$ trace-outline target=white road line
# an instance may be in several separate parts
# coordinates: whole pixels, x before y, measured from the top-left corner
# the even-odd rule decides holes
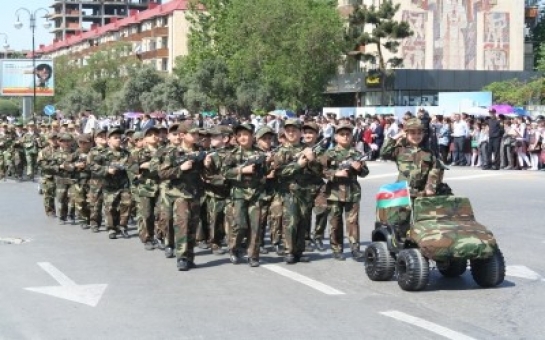
[[[500,173],[492,174],[488,173],[486,174],[470,175],[466,176],[452,177],[447,177],[444,179],[446,183],[447,182],[453,180],[458,180],[475,179],[482,178],[500,176],[505,174]]]
[[[345,293],[325,284],[292,271],[284,268],[278,265],[270,264],[266,264],[261,266],[262,267],[283,276],[308,286],[325,294],[330,295],[344,295]]]
[[[72,286],[76,285],[76,283],[55,267],[50,263],[48,262],[38,262],[37,264],[45,271],[49,274],[62,286]]]
[[[476,339],[455,331],[420,318],[409,315],[399,311],[388,311],[386,312],[380,312],[382,315],[393,318],[400,321],[419,327],[434,333],[446,338],[453,340],[476,340]]]

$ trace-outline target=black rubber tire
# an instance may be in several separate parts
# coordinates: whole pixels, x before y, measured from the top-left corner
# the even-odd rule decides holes
[[[368,246],[365,251],[365,271],[370,280],[375,281],[387,281],[391,279],[395,272],[395,260],[388,249],[386,242],[374,242]]]
[[[471,270],[472,276],[475,282],[480,286],[486,288],[497,286],[503,282],[505,277],[505,261],[502,252],[497,248],[492,257],[488,259],[481,259],[471,260]]]
[[[429,262],[421,253],[419,249],[412,248],[410,249],[405,249],[399,252],[396,263],[396,267],[398,278],[398,283],[401,288],[406,291],[418,291],[425,288],[429,279]]]
[[[439,271],[443,276],[451,278],[454,277],[458,277],[462,275],[466,272],[467,266],[467,260],[457,259],[453,259],[444,263],[437,263],[437,267]]]

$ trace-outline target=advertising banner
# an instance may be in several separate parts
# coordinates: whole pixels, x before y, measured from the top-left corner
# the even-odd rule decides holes
[[[1,61],[1,87],[0,92],[2,96],[19,96],[30,97],[34,95],[34,83],[36,86],[36,96],[54,96],[54,82],[53,61],[37,59],[35,62],[36,68],[34,69],[32,60],[24,59],[5,59]],[[35,76],[35,83],[33,78]]]

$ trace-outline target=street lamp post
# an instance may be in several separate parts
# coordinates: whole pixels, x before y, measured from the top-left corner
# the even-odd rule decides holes
[[[8,50],[10,46],[9,47],[8,40],[8,35],[4,33],[0,33],[0,36],[4,36],[4,45],[1,47],[3,47],[5,51],[4,56],[5,59],[7,59]]]
[[[34,11],[33,12],[26,8],[19,8],[15,13],[17,17],[17,21],[14,25],[16,29],[21,29],[23,26],[23,24],[20,20],[20,12],[24,12],[28,13],[29,17],[29,26],[31,30],[32,34],[32,53],[33,75],[33,110],[32,114],[34,120],[35,119],[36,101],[36,67],[35,44],[35,36],[36,22],[37,14],[41,11],[45,11],[47,16],[50,12],[44,8],[39,8]],[[46,23],[44,23],[44,28],[49,29],[51,25],[46,19]]]

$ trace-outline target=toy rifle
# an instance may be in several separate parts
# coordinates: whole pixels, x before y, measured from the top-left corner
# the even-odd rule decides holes
[[[368,160],[371,156],[373,152],[373,150],[371,150],[367,152],[360,155],[354,156],[347,159],[341,162],[339,166],[339,170],[348,170],[352,169],[351,164],[353,162],[362,162]]]

